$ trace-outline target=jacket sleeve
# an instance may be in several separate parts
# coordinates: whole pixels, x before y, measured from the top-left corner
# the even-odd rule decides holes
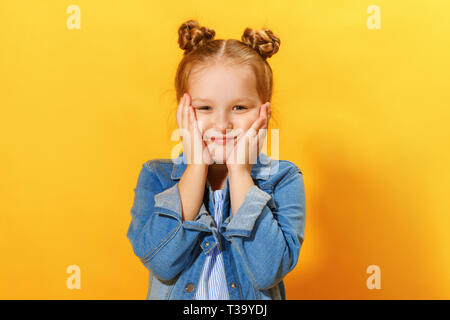
[[[294,165],[276,186],[273,192],[273,196],[276,206],[272,209],[267,205],[272,196],[262,190],[256,185],[249,189],[243,203],[228,223],[224,223],[221,227],[221,233],[231,242],[247,271],[255,287],[260,290],[265,290],[272,287],[281,281],[288,272],[292,271],[298,261],[300,249],[304,239],[305,217],[305,198],[304,185],[301,171]]]
[[[139,175],[133,204],[131,210],[132,219],[127,232],[127,237],[131,243],[135,255],[139,258],[146,268],[150,270],[160,279],[169,280],[176,276],[194,259],[195,252],[194,248],[198,247],[197,242],[201,232],[211,232],[214,224],[203,203],[200,209],[199,213],[193,221],[182,221],[181,212],[181,202],[177,183],[163,191],[155,171],[155,166],[144,164]]]

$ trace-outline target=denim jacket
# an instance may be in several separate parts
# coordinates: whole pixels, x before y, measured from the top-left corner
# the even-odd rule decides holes
[[[214,201],[213,190],[207,180],[205,186],[204,199],[198,214],[193,221],[183,221],[181,215],[182,209],[178,187],[178,183],[188,165],[183,151],[176,159],[160,159],[150,160],[144,163],[138,177],[127,235],[135,254],[149,271],[149,279],[147,299],[193,300],[207,254],[217,246],[221,247],[229,296],[229,300],[279,300],[286,299],[285,289],[283,279],[296,265],[304,238],[305,218],[305,194],[302,173],[296,165],[286,160],[274,160],[261,152],[252,167],[251,176],[255,185],[249,189],[242,204],[232,217],[228,177],[223,190],[224,197],[222,226],[218,229],[214,219]]]

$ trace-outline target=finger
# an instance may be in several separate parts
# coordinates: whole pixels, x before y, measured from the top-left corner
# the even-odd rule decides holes
[[[187,106],[186,107],[188,111],[188,130],[192,132],[193,132],[194,125],[193,121],[193,117],[191,107]]]
[[[190,96],[188,96],[189,105],[191,109],[193,117],[193,121],[195,124],[196,129],[197,129],[200,136],[203,141],[202,125],[201,122],[199,122],[196,116],[196,110],[191,104]]]
[[[201,128],[198,121],[196,116],[196,112],[195,108],[191,105],[190,100],[190,99],[187,100],[189,101],[188,105],[191,109],[193,120],[193,121],[196,125],[199,131],[200,132],[201,132]]]
[[[188,120],[189,126],[189,130],[191,130],[191,132],[194,128],[194,124],[195,120],[194,110],[190,103],[189,95],[187,93],[185,104],[188,110],[188,114],[189,122]]]
[[[258,142],[258,148],[259,146],[259,142],[261,135],[265,135],[265,131],[267,131],[269,118],[269,109],[270,103],[268,102],[261,106],[260,113],[260,117],[256,120],[252,126],[248,131],[248,135],[253,139],[257,140]]]
[[[202,146],[206,146],[206,144],[203,140],[201,129],[199,126],[199,123],[196,119],[195,121],[195,116],[193,116],[193,120],[195,133],[201,141]],[[194,110],[191,112],[195,113]]]
[[[198,128],[198,124],[196,120],[195,121],[194,111],[193,107],[189,106],[190,118],[190,123],[191,127],[190,132],[192,133],[193,141],[195,141],[196,146],[201,148],[202,146],[203,141],[201,140],[201,136],[200,132]]]
[[[200,138],[204,144],[206,140],[204,137],[203,126],[201,121],[197,120],[196,114],[196,110],[192,107],[193,114],[195,126]]]
[[[187,92],[186,94],[186,98],[185,103],[188,107],[189,106],[191,105],[190,96]]]
[[[268,102],[264,104],[261,109],[261,116],[263,120],[262,119],[262,124],[260,128],[266,128],[268,124],[268,120],[269,110],[270,102],[269,104]]]
[[[180,100],[179,104],[177,108],[176,116],[178,128],[182,126],[182,108],[184,104],[185,94],[184,94]]]
[[[267,135],[267,129],[261,129],[258,134],[258,152],[260,152],[261,151],[263,146],[264,146],[265,139]]]
[[[242,139],[235,149],[235,153],[233,156],[234,163],[241,164],[245,164],[248,152],[248,148],[250,137],[247,135],[242,137]]]
[[[267,128],[263,127],[259,129],[257,133],[253,132],[253,134],[251,137],[252,148],[254,148],[255,152],[259,153],[263,146],[265,137],[266,137],[267,132]]]
[[[194,111],[192,107],[188,106],[189,111],[190,127],[190,131],[192,135],[192,144],[193,150],[192,150],[194,157],[194,163],[198,164],[203,163],[203,142],[201,141],[200,134],[198,128],[197,123],[195,120]]]
[[[248,130],[247,135],[248,137],[252,138],[256,137],[258,131],[252,127]]]
[[[185,135],[189,134],[189,110],[186,104],[186,98],[185,96],[184,102],[182,106],[182,121],[183,131],[183,135]]]
[[[264,124],[265,118],[264,114],[261,114],[261,110],[260,112],[260,116],[255,121],[252,125],[250,129],[249,130],[251,134],[252,135],[256,135],[256,134],[259,130]],[[264,104],[261,108],[261,109],[265,108],[265,106]],[[263,109],[262,112],[265,112]]]
[[[186,99],[184,99],[183,102],[182,108],[183,124],[183,128],[186,129],[188,128],[188,109],[186,105]]]
[[[267,128],[269,123],[269,121],[271,114],[270,103],[267,103],[265,118],[265,123],[264,128]]]
[[[262,149],[264,145],[265,139],[267,135],[268,126],[271,114],[270,102],[267,102],[266,117],[264,126],[259,130],[258,135],[258,153],[261,152]]]
[[[258,146],[259,147],[258,143],[258,139],[254,139],[250,142],[249,147],[249,163],[251,164],[255,164],[257,161],[257,156],[259,152]]]

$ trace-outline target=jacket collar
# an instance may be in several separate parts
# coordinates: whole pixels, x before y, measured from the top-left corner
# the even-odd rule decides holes
[[[272,160],[272,159],[265,154],[260,152],[257,158],[257,162],[253,164],[252,169],[250,174],[253,179],[259,179],[266,180],[269,178]],[[175,180],[179,180],[184,172],[187,166],[187,161],[183,151],[177,158],[172,161],[174,163],[171,175],[171,179]]]

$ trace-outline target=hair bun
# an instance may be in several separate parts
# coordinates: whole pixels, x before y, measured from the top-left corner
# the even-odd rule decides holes
[[[241,38],[243,42],[249,46],[254,49],[265,59],[269,58],[273,55],[278,52],[280,44],[280,39],[276,36],[275,36],[271,30],[267,29],[258,30],[256,31],[250,28],[246,28]]]
[[[213,39],[215,35],[215,31],[209,28],[200,26],[196,20],[188,20],[179,27],[178,32],[179,37],[178,41],[180,48],[185,51],[185,54],[187,54],[203,44],[207,41]]]

